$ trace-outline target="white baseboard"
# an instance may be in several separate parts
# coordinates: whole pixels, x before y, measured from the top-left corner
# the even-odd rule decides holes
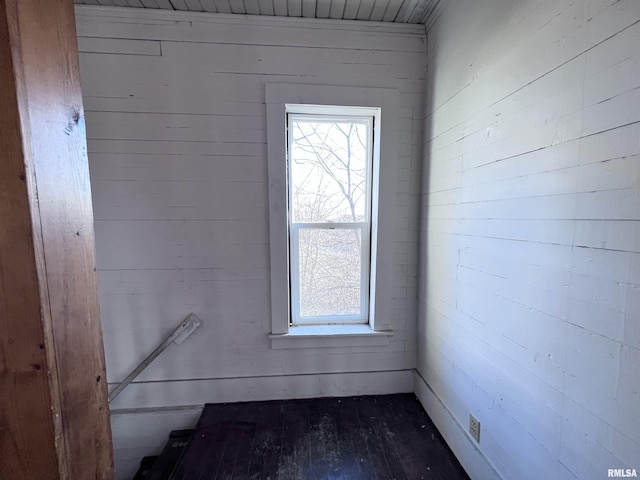
[[[396,370],[394,371],[359,372],[258,377],[226,378],[132,383],[110,404],[112,411],[126,409],[168,407],[187,405],[201,405],[205,403],[216,403],[324,397],[402,393],[413,392],[413,370]]]
[[[469,476],[474,480],[503,480],[491,463],[477,447],[464,427],[457,421],[449,410],[426,382],[417,370],[414,375],[414,392],[429,416]]]

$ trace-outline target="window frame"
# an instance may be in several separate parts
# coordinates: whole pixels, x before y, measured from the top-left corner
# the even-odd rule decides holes
[[[396,178],[398,91],[393,88],[352,87],[288,84],[265,84],[265,97],[267,128],[267,149],[269,188],[270,266],[272,348],[306,348],[310,345],[324,346],[345,345],[343,337],[348,336],[356,339],[355,343],[349,339],[348,345],[381,345],[387,343],[391,333],[391,308],[393,273],[395,190]],[[288,137],[286,133],[287,105],[313,105],[319,111],[331,111],[334,106],[380,109],[377,142],[374,138],[374,161],[372,175],[372,192],[378,192],[372,202],[371,219],[371,256],[369,314],[368,324],[350,325],[311,325],[291,326],[290,297],[288,210],[288,189],[286,155]],[[287,339],[298,339],[293,343]]]
[[[287,167],[287,186],[289,246],[288,251],[290,287],[290,326],[318,325],[368,324],[371,298],[370,289],[372,222],[374,207],[373,176],[374,165],[379,159],[379,150],[376,146],[379,142],[380,108],[344,106],[326,106],[291,104],[286,104]],[[365,120],[369,131],[366,149],[366,191],[364,220],[360,222],[307,222],[293,221],[293,170],[291,163],[292,142],[293,138],[292,130],[294,121],[316,121],[323,122],[358,121]],[[360,285],[360,314],[354,315],[309,316],[303,318],[300,314],[300,278],[295,267],[299,265],[299,234],[301,229],[346,229],[361,230]]]

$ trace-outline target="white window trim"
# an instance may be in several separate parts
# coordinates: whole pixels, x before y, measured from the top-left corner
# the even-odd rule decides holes
[[[266,84],[265,89],[265,101],[266,105],[269,191],[271,291],[272,348],[306,348],[318,346],[338,346],[379,345],[388,343],[391,335],[391,306],[393,274],[392,263],[394,247],[394,225],[396,168],[397,108],[398,94],[397,89],[287,84]],[[286,150],[287,137],[286,132],[286,104],[361,107],[381,108],[379,141],[376,146],[380,160],[374,164],[372,191],[377,193],[377,214],[372,216],[372,229],[371,256],[370,288],[372,299],[370,303],[369,324],[351,325],[303,325],[290,327],[289,322],[290,291],[289,287]]]

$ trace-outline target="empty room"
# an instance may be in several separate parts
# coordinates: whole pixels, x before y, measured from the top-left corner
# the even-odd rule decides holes
[[[0,370],[0,480],[401,479],[572,480],[638,477],[640,470],[640,0],[83,0],[0,0]]]

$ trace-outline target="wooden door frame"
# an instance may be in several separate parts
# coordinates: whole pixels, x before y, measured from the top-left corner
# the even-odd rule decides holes
[[[0,392],[0,478],[31,479],[112,480],[113,461],[102,334],[99,313],[93,220],[83,108],[80,84],[73,0],[0,0]]]

